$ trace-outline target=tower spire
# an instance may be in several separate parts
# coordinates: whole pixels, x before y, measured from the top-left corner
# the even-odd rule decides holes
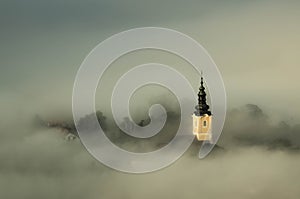
[[[209,115],[210,117],[211,113],[209,110],[209,105],[207,105],[206,101],[206,97],[205,88],[203,84],[203,73],[201,70],[201,79],[200,86],[198,94],[198,105],[194,108],[197,110],[193,113],[197,116],[203,116],[205,114]]]

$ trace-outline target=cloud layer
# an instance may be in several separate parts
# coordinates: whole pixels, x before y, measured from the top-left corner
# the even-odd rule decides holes
[[[283,123],[271,124],[266,114],[256,105],[247,105],[229,112],[223,134],[218,144],[222,148],[216,148],[205,160],[198,160],[197,155],[200,145],[196,140],[185,155],[174,164],[160,171],[148,174],[134,175],[117,172],[102,165],[91,157],[78,140],[70,141],[65,140],[63,135],[59,130],[40,127],[30,124],[16,125],[12,124],[1,127],[0,150],[0,198],[123,198],[200,198],[272,198],[295,198],[299,197],[300,154],[297,150],[299,146],[299,126],[289,126]],[[141,145],[130,141],[126,143],[138,149]],[[277,139],[287,140],[289,144],[276,143]]]

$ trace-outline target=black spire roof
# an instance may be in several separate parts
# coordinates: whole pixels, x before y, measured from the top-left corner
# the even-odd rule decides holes
[[[209,104],[208,106],[206,102],[206,98],[205,87],[203,85],[203,78],[201,73],[201,83],[198,94],[198,104],[199,105],[195,106],[196,111],[193,113],[197,116],[203,116],[204,114],[211,115],[211,112],[209,110]]]

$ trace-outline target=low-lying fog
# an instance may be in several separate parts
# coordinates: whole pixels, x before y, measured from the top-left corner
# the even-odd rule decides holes
[[[202,160],[197,159],[197,153],[200,145],[196,140],[186,153],[174,164],[162,170],[153,173],[137,175],[122,173],[109,168],[96,161],[85,149],[78,139],[70,140],[65,139],[66,133],[58,128],[50,128],[35,123],[33,116],[29,119],[24,115],[19,115],[17,120],[6,120],[5,124],[1,125],[0,144],[0,198],[94,198],[191,198],[279,198],[298,198],[299,194],[300,162],[300,125],[290,125],[284,122],[274,123],[258,106],[249,104],[229,111],[223,133],[218,143],[220,147],[216,148],[209,156]],[[138,143],[128,141],[127,144],[138,145]]]

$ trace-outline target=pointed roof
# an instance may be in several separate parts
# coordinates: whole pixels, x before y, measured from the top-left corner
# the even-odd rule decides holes
[[[201,71],[201,79],[200,86],[198,94],[198,105],[194,108],[197,110],[193,113],[197,116],[203,116],[204,114],[211,115],[211,111],[209,111],[209,105],[207,105],[206,101],[206,97],[205,88],[203,84],[203,80],[202,73]]]

